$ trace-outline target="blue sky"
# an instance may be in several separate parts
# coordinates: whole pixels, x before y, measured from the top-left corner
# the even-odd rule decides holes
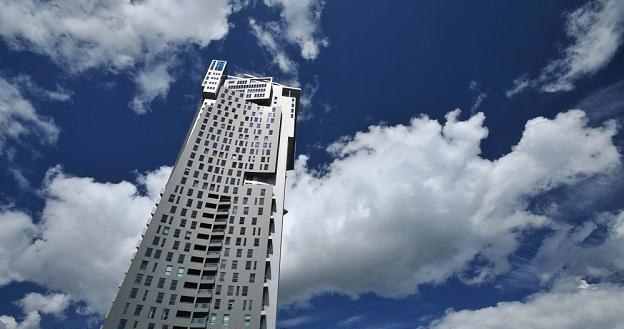
[[[255,73],[303,88],[304,96],[297,129],[297,166],[289,175],[284,233],[278,324],[279,328],[463,328],[619,328],[624,322],[620,309],[624,299],[624,176],[621,165],[624,106],[624,0],[565,1],[398,1],[393,3],[304,0],[224,1],[185,1],[177,6],[165,0],[84,2],[74,0],[36,1],[0,1],[0,264],[0,329],[98,328],[127,267],[140,232],[169,173],[200,98],[200,83],[210,59],[227,59],[230,74]]]

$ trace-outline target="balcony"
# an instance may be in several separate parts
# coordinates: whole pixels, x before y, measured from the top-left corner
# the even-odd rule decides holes
[[[195,309],[209,309],[210,307],[210,303],[196,303],[195,305]]]
[[[203,289],[198,289],[197,291],[199,295],[212,295],[212,289],[208,289],[202,288]]]
[[[192,325],[201,324],[205,324],[206,322],[206,318],[192,318],[191,323]]]
[[[201,279],[202,282],[214,282],[215,280],[215,276],[213,275],[209,276],[202,276]]]

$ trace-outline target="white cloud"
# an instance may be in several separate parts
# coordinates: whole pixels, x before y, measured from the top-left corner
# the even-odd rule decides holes
[[[304,59],[311,60],[316,59],[320,53],[320,49],[329,45],[328,39],[322,35],[320,26],[321,20],[321,14],[325,3],[321,0],[265,0],[264,3],[268,6],[273,7],[277,7],[281,9],[281,16],[280,29],[286,40],[291,43],[299,45],[301,55]]]
[[[315,316],[307,315],[306,316],[302,316],[288,319],[282,320],[279,321],[279,326],[287,328],[301,326],[301,325],[317,321],[319,319]]]
[[[563,57],[550,62],[541,73],[540,80],[541,89],[546,92],[568,91],[574,88],[575,81],[583,77],[593,75],[608,64],[614,56],[622,41],[622,34],[624,30],[624,3],[620,0],[601,0],[591,2],[570,13],[566,19],[566,33],[572,40],[572,44],[563,51]]]
[[[19,74],[11,80],[23,93],[27,93],[32,97],[44,100],[51,101],[55,101],[64,102],[71,101],[72,95],[73,97],[73,92],[66,89],[60,85],[56,83],[55,90],[50,90],[43,88],[34,82],[31,77],[23,74]]]
[[[23,96],[23,93],[19,86],[0,76],[0,154],[5,152],[9,149],[14,149],[15,145],[24,143],[23,139],[32,137],[33,141],[37,141],[46,144],[52,144],[56,142],[59,132],[59,130],[52,119],[39,114],[31,102]]]
[[[137,93],[131,101],[129,105],[137,114],[144,114],[148,112],[151,101],[159,97],[163,98],[167,95],[170,84],[174,81],[168,70],[168,64],[164,63],[157,64],[149,69],[145,69],[141,71],[133,78],[138,88]]]
[[[472,80],[469,84],[469,90],[476,93],[472,101],[472,105],[470,107],[470,113],[473,114],[477,111],[476,110],[480,108],[484,100],[488,97],[487,93],[483,91],[481,86],[476,80]]]
[[[485,92],[481,92],[476,96],[474,97],[473,102],[470,108],[470,112],[474,114],[476,110],[480,108],[483,102],[488,96]]]
[[[4,315],[0,316],[0,329],[39,329],[40,325],[41,315],[37,312],[33,312],[27,314],[25,318],[20,322],[17,321],[17,319],[11,316]]]
[[[172,167],[166,166],[161,166],[161,167],[153,171],[137,175],[137,183],[141,186],[145,187],[147,194],[152,200],[156,200],[160,199],[160,191],[165,185],[168,180],[172,170]]]
[[[584,109],[588,109],[588,115],[593,120],[603,120],[607,118],[612,118],[621,115],[624,110],[624,79],[613,84],[594,91],[582,99],[574,108]]]
[[[551,236],[546,239],[538,251],[532,263],[539,279],[545,282],[561,277],[572,276],[581,276],[603,279],[608,279],[624,272],[624,210],[616,214],[603,213],[598,215],[593,221],[586,222],[579,226],[575,226],[563,223],[559,229]]]
[[[71,177],[58,168],[53,168],[48,173],[42,192],[45,199],[45,204],[40,220],[35,225],[27,214],[17,211],[4,211],[0,214],[3,224],[2,238],[0,246],[0,283],[6,284],[11,281],[33,281],[51,289],[69,294],[73,300],[83,300],[99,313],[104,314],[109,308],[124,273],[127,269],[135,245],[154,205],[154,200],[137,192],[137,186],[125,181],[118,183],[99,183],[90,178]],[[140,177],[150,196],[154,196],[166,182],[168,168],[161,167],[152,174],[148,173]],[[12,223],[6,230],[4,223]]]
[[[339,322],[338,325],[341,326],[352,326],[359,322],[361,322],[365,317],[365,315],[363,314],[358,314],[360,315],[355,315],[347,318],[344,320]]]
[[[69,296],[64,294],[56,294],[44,295],[37,293],[29,293],[17,303],[26,313],[35,312],[39,312],[45,314],[52,314],[61,316],[64,311],[70,303]]]
[[[313,82],[307,83],[303,86],[303,88],[300,100],[300,108],[297,114],[297,121],[300,122],[306,121],[314,117],[314,113],[312,110],[312,101],[320,87],[320,84],[317,76],[315,76]]]
[[[531,86],[531,81],[528,75],[523,75],[513,80],[512,84],[513,84],[512,88],[506,91],[505,93],[508,98],[511,98],[520,93],[524,91]]]
[[[114,72],[129,71],[136,75],[139,94],[132,105],[140,110],[149,107],[149,103],[156,97],[166,94],[168,89],[161,84],[171,82],[171,78],[163,80],[162,65],[172,65],[176,54],[187,45],[205,47],[212,41],[224,38],[229,30],[228,16],[243,5],[239,1],[217,0],[188,0],[177,2],[162,0],[131,1],[117,0],[90,2],[75,0],[38,1],[34,0],[15,1],[1,0],[0,5],[3,9],[0,13],[0,34],[12,49],[30,51],[48,56],[65,70],[76,73],[95,68],[103,68]],[[145,81],[143,77],[148,77],[158,73],[158,81]],[[142,101],[142,106],[135,103]]]
[[[15,303],[19,306],[26,315],[20,323],[14,316],[2,315],[0,317],[0,329],[39,329],[40,327],[41,314],[51,314],[62,318],[63,313],[70,303],[69,296],[62,294],[52,294],[44,295],[37,293],[29,293],[23,298]]]
[[[447,314],[425,328],[432,329],[493,329],[497,328],[516,329],[522,328],[543,329],[585,329],[590,328],[613,329],[624,329],[624,312],[620,309],[624,302],[624,286],[606,284],[592,285],[584,284],[573,290],[565,289],[531,295],[525,302],[500,302],[496,306],[473,310],[454,311],[449,310]]]
[[[624,28],[624,3],[620,0],[595,0],[584,5],[566,15],[565,31],[571,42],[562,52],[561,57],[551,61],[541,71],[540,76],[532,80],[522,76],[514,81],[514,86],[506,93],[510,97],[529,87],[538,88],[544,92],[555,92],[572,90],[577,80],[593,75],[608,65],[615,55],[623,40]]]
[[[279,68],[282,73],[296,75],[297,66],[288,56],[282,46],[278,41],[281,33],[278,26],[275,22],[271,22],[262,24],[257,22],[254,18],[250,18],[249,23],[252,34],[256,37],[258,44],[262,47],[269,53],[273,60],[273,63]]]
[[[484,115],[480,113],[463,122],[458,119],[459,111],[447,114],[447,122],[443,125],[426,117],[414,118],[408,126],[372,126],[369,131],[339,141],[328,148],[336,159],[318,172],[306,167],[307,157],[301,156],[289,181],[286,207],[290,212],[284,223],[284,242],[280,287],[281,300],[286,303],[307,298],[322,292],[334,291],[354,295],[370,291],[385,297],[402,297],[415,292],[420,283],[441,283],[452,275],[458,275],[467,282],[480,282],[509,270],[508,256],[519,246],[518,238],[532,228],[551,224],[548,219],[531,213],[527,209],[526,200],[558,186],[574,184],[583,178],[608,171],[620,165],[619,153],[611,141],[617,129],[612,121],[594,129],[586,126],[585,114],[579,110],[562,113],[553,119],[537,118],[528,121],[521,139],[511,152],[493,161],[480,157],[480,143],[489,133],[483,125]],[[472,261],[481,265],[466,266]]]
[[[48,102],[66,102],[71,100],[72,93],[64,88],[57,84],[54,90],[48,90],[38,85],[27,75],[22,74],[12,77],[4,77],[0,75],[0,155],[6,156],[7,164],[6,170],[14,179],[20,189],[24,190],[29,187],[30,183],[24,174],[23,169],[16,165],[16,158],[21,154],[37,154],[36,148],[31,146],[38,144],[54,144],[58,139],[59,129],[51,118],[41,115],[30,100]]]
[[[27,214],[18,211],[2,210],[0,213],[0,223],[2,223],[2,230],[0,230],[0,285],[4,285],[21,277],[10,267],[10,262],[23,250],[29,246],[32,240],[39,233],[39,228],[32,223],[31,219]]]

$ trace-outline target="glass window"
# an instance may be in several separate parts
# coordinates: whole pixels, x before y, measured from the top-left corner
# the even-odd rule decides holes
[[[148,314],[149,319],[150,318],[154,318],[155,316],[156,311],[156,307],[150,307]]]
[[[177,273],[177,277],[182,277],[184,274],[185,269],[184,267],[180,267],[179,269],[178,267]]]
[[[224,326],[228,326],[229,324],[229,316],[230,318],[229,314],[224,314],[223,319],[223,324]]]
[[[135,278],[135,282],[136,284],[140,284],[142,282],[143,278],[143,274],[139,274],[141,273],[137,274]]]
[[[171,275],[173,267],[171,265],[167,265],[165,270],[164,275]]]
[[[134,313],[135,316],[139,316],[142,310],[143,307],[144,306],[139,304],[139,305],[136,306]]]

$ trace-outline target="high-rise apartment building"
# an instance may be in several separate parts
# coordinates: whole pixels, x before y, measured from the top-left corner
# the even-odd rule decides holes
[[[167,184],[161,192],[161,199],[153,211],[133,259],[104,324],[104,329],[263,328],[275,328],[280,257],[286,171],[293,168],[295,127],[300,94],[300,89],[286,86],[273,82],[271,77],[227,76],[225,61],[213,60],[202,83],[203,99],[196,113]]]

